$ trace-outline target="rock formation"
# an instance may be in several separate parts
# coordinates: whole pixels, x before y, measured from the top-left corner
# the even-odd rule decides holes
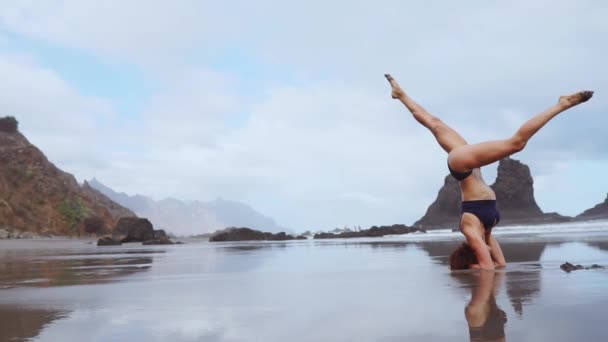
[[[500,225],[511,224],[534,224],[567,221],[571,218],[554,213],[543,213],[537,204],[534,198],[533,180],[528,166],[516,160],[505,158],[499,162],[496,181],[491,187],[496,194],[498,209],[501,215]],[[445,180],[444,185],[440,190],[436,200],[431,205],[424,216],[413,225],[413,226],[426,229],[449,228],[457,228],[459,223],[461,200],[460,190],[457,181],[448,175]]]
[[[289,235],[284,232],[280,232],[275,234],[267,232],[263,232],[247,228],[237,228],[231,227],[213,234],[209,239],[210,242],[244,241],[275,241],[298,240],[304,240],[307,238],[303,236],[295,236]]]
[[[423,229],[444,228],[452,228],[458,225],[458,220],[460,216],[461,206],[461,198],[460,189],[457,181],[451,175],[445,176],[444,184],[440,190],[436,199],[429,207],[426,213],[421,219],[414,223],[414,227],[425,228]]]
[[[560,265],[560,268],[564,271],[568,273],[569,273],[576,270],[581,270],[600,269],[604,269],[605,267],[600,265],[594,264],[590,266],[575,265],[568,262],[563,263],[565,264]]]
[[[368,229],[357,231],[353,231],[343,232],[338,234],[330,233],[322,233],[314,234],[314,239],[324,239],[345,238],[368,237],[379,237],[387,235],[400,235],[407,234],[420,231],[425,232],[421,230],[416,228],[406,226],[402,224],[397,224],[390,226],[379,226],[381,227],[373,226]]]
[[[151,240],[155,238],[154,234],[154,230],[152,225],[149,220],[142,218],[121,218],[118,222],[113,232],[113,236],[119,237],[121,242],[125,243],[132,242],[142,242],[147,240]]]
[[[119,220],[116,226],[113,230],[111,236],[106,236],[99,239],[97,244],[98,246],[119,245],[123,243],[140,242],[145,245],[163,245],[174,244],[169,238],[164,230],[154,230],[152,225],[148,219],[132,217],[124,217]]]
[[[113,227],[118,219],[123,216],[134,216],[134,214],[99,193],[94,193],[86,187],[82,188],[71,174],[63,172],[47,159],[43,153],[26,139],[17,129],[17,121],[11,117],[0,119],[0,228],[15,234],[23,232],[39,235],[85,235],[85,219],[96,218],[102,222],[105,227]]]
[[[575,217],[578,220],[587,220],[604,219],[608,219],[608,195],[604,202],[599,204],[594,207],[587,210]]]

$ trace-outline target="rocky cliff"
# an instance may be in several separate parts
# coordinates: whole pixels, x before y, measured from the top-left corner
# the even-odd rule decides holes
[[[575,217],[578,220],[587,220],[604,219],[608,219],[608,195],[604,202],[599,204],[594,207],[587,210]]]
[[[554,213],[543,213],[537,204],[534,197],[533,180],[528,166],[516,160],[505,158],[499,162],[496,181],[491,187],[496,194],[498,208],[501,215],[500,225],[511,224],[534,224],[567,221],[571,218]],[[459,223],[461,199],[460,191],[457,181],[448,175],[445,180],[444,185],[440,190],[436,199],[427,210],[426,214],[413,225],[416,227],[427,229],[446,228],[457,228]]]
[[[45,235],[80,235],[86,232],[85,222],[95,223],[88,229],[103,231],[112,230],[120,216],[135,216],[131,211],[113,202],[109,198],[85,185],[81,187],[72,175],[61,170],[48,160],[42,152],[28,141],[17,129],[17,121],[11,117],[0,119],[0,229],[7,231],[23,231]]]

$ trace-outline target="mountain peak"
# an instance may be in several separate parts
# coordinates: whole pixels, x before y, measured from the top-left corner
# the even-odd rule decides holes
[[[80,186],[74,176],[61,170],[48,160],[41,150],[32,144],[17,130],[18,122],[14,117],[0,118],[0,179],[0,226],[16,230],[45,234],[62,235],[77,235],[85,233],[85,221],[90,218],[99,218],[108,229],[112,229],[118,217],[115,215],[130,214],[126,210],[102,195],[94,193],[86,186]]]
[[[8,116],[0,118],[0,132],[15,133],[19,132],[18,131],[18,122],[14,117],[10,116]]]

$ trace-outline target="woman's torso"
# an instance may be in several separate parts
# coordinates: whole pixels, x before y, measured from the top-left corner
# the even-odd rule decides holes
[[[459,182],[461,190],[462,201],[485,200],[495,200],[496,196],[493,190],[487,185],[483,179],[479,168],[473,170],[472,174],[463,180]]]

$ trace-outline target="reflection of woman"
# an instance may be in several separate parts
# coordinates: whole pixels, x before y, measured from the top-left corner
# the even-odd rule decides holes
[[[469,328],[470,341],[505,341],[505,335],[504,328],[507,321],[506,313],[497,306],[495,297],[499,289],[502,275],[502,273],[488,272],[480,272],[471,276],[478,276],[477,286],[472,286],[472,297],[465,309],[465,315]]]
[[[462,211],[460,223],[460,230],[466,238],[467,242],[457,249],[450,260],[452,269],[473,268],[493,269],[497,266],[504,266],[506,263],[499,244],[491,233],[492,229],[499,221],[500,217],[496,207],[496,198],[494,193],[481,177],[480,168],[521,151],[532,136],[554,117],[564,111],[590,99],[594,93],[590,91],[583,91],[572,95],[559,97],[558,103],[524,123],[514,135],[508,139],[469,144],[454,130],[438,118],[428,112],[408,96],[391,76],[385,75],[391,86],[392,90],[391,96],[401,101],[408,109],[417,121],[430,130],[439,144],[448,154],[447,162],[450,173],[459,181],[462,197]]]

